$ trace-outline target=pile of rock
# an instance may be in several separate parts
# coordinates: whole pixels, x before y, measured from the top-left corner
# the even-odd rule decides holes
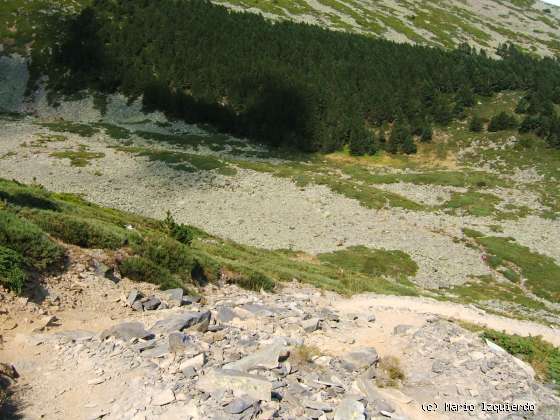
[[[200,302],[201,298],[198,296],[192,296],[184,295],[183,289],[178,288],[165,291],[163,299],[154,295],[145,297],[139,290],[135,289],[131,290],[126,299],[126,304],[136,311],[149,311],[159,309],[166,309],[175,307],[179,307],[183,305],[189,305]]]

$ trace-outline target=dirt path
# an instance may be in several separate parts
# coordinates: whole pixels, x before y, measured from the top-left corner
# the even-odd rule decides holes
[[[471,323],[512,334],[517,334],[523,336],[541,336],[547,341],[560,347],[560,330],[530,321],[518,320],[491,314],[470,306],[448,302],[442,302],[427,298],[404,297],[394,296],[385,296],[369,294],[361,294],[348,299],[340,299],[332,303],[334,308],[343,312],[359,312],[368,310],[378,312],[392,311],[396,317],[401,312],[412,314],[430,314]],[[405,323],[407,317],[398,319],[400,324]]]

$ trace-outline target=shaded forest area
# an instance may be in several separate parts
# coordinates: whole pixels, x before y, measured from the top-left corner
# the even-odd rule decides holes
[[[553,104],[560,104],[560,63],[558,59],[530,57],[510,44],[497,50],[502,59],[494,59],[465,45],[453,51],[401,44],[359,35],[325,30],[315,26],[288,22],[270,22],[256,14],[233,12],[205,1],[97,0],[66,25],[44,30],[59,31],[56,48],[36,50],[32,70],[36,74],[49,74],[51,88],[66,94],[87,88],[109,93],[119,90],[133,99],[143,95],[145,108],[162,110],[170,117],[193,123],[208,123],[222,131],[276,146],[290,146],[305,151],[334,151],[347,145],[357,154],[372,153],[381,146],[392,152],[415,153],[412,135],[429,142],[434,124],[446,126],[454,119],[464,117],[464,109],[474,104],[476,95],[489,96],[497,92],[515,89],[529,92],[526,103],[546,105],[547,115],[542,119],[538,106],[527,129],[536,131],[555,145],[560,137],[560,123]]]

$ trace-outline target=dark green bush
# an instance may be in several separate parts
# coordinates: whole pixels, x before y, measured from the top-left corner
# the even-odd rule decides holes
[[[138,256],[133,256],[126,259],[119,265],[119,269],[122,275],[136,281],[148,282],[154,284],[159,285],[161,289],[168,289],[172,288],[183,287],[183,284],[166,269],[163,268],[149,259]]]
[[[24,268],[24,261],[22,255],[11,249],[0,245],[0,283],[9,289],[19,294],[21,293],[27,279],[27,275]]]
[[[139,244],[133,245],[133,249],[135,253],[140,255],[145,258],[150,260],[159,266],[168,270],[172,273],[180,274],[184,278],[190,278],[190,273],[195,265],[195,261],[188,247],[184,245],[176,240],[166,237],[153,235]]]
[[[64,250],[61,246],[50,240],[48,236],[36,225],[26,220],[20,218],[14,214],[4,210],[0,210],[0,245],[13,249],[22,255],[26,264],[36,269],[41,270],[62,264],[64,259]]]
[[[504,112],[502,112],[495,116],[491,119],[488,127],[488,131],[493,132],[517,128],[518,122],[515,116]]]
[[[431,126],[427,125],[428,126],[423,127],[420,135],[420,141],[424,143],[428,143],[432,141],[433,135],[433,131]]]
[[[483,129],[484,119],[479,116],[474,115],[470,121],[469,126],[469,130],[472,132],[481,132]]]
[[[190,245],[195,236],[195,229],[189,226],[182,224],[176,223],[172,216],[170,211],[168,209],[166,217],[162,223],[163,223],[164,232],[166,233],[178,241],[186,245]]]
[[[90,248],[118,249],[128,242],[127,233],[123,228],[98,221],[94,219],[86,219],[71,215],[46,211],[25,212],[26,216],[48,233],[66,243],[73,244],[81,247]]]

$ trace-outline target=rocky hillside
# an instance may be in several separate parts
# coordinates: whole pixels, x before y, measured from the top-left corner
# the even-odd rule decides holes
[[[101,262],[106,256],[103,252],[74,248],[68,249],[69,265],[65,274],[45,277],[42,282],[44,297],[40,302],[0,292],[2,307],[0,353],[0,379],[12,382],[10,408],[13,418],[82,419],[320,419],[490,419],[520,418],[557,419],[560,401],[552,389],[540,383],[548,359],[534,359],[537,371],[521,359],[508,354],[510,340],[499,344],[483,338],[445,317],[435,302],[424,301],[432,309],[424,310],[410,300],[405,308],[368,294],[351,299],[295,283],[286,283],[278,294],[252,292],[219,282],[200,289],[204,298],[184,295],[182,289],[158,291],[151,285],[109,275]],[[523,327],[525,331],[542,332],[538,325],[489,316],[484,321],[493,326]],[[448,307],[459,320],[470,310],[462,305]],[[445,404],[468,402],[467,407],[445,409]],[[526,348],[543,350],[526,340]]]
[[[224,5],[236,10],[245,10],[261,14],[273,19],[286,19],[320,25],[332,29],[356,32],[403,42],[415,43],[448,48],[452,48],[464,42],[493,52],[500,43],[511,41],[528,51],[543,55],[552,55],[560,53],[560,8],[540,1],[530,0],[384,0],[378,1],[356,0],[299,0],[287,1],[265,0],[214,0],[215,3]],[[58,19],[68,14],[76,13],[89,2],[85,0],[63,0],[45,1],[4,0],[0,9],[0,51],[24,51],[45,34],[37,34],[38,24],[49,19]]]
[[[452,48],[464,42],[492,51],[501,43],[511,41],[530,51],[544,55],[558,54],[560,50],[560,8],[540,1],[528,0],[445,0],[441,1],[419,0],[384,0],[378,1],[356,0],[299,0],[295,1],[251,0],[217,0],[213,2],[229,6],[237,10],[247,10],[258,13],[274,19],[287,19],[321,25],[333,29],[363,33],[402,42],[408,42],[448,48]]]

